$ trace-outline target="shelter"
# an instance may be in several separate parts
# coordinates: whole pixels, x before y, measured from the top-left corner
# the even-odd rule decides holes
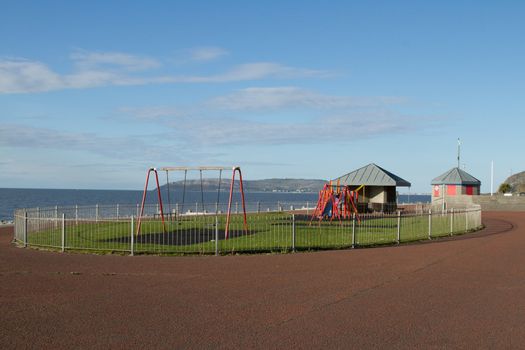
[[[455,167],[432,180],[431,184],[432,186],[432,202],[442,201],[445,202],[447,197],[451,198],[455,197],[466,196],[479,195],[480,191],[481,181],[458,167]]]
[[[340,186],[348,186],[351,191],[358,191],[359,197],[358,207],[359,211],[377,210],[382,211],[388,211],[395,210],[397,206],[397,194],[396,187],[410,187],[411,183],[373,163],[363,167],[337,178],[332,180],[332,184]]]

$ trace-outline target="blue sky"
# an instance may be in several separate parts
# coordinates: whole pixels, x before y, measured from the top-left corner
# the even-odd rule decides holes
[[[512,172],[525,170],[520,153],[523,149],[525,72],[524,22],[525,2],[519,1],[341,1],[209,2],[188,1],[40,1],[0,1],[0,187],[141,189],[148,166],[240,165],[246,179],[276,178],[334,178],[373,161],[413,183],[411,192],[430,192],[430,180],[456,165],[456,139],[462,138],[462,167],[482,181],[482,191],[490,192],[490,162],[494,159],[496,187]]]

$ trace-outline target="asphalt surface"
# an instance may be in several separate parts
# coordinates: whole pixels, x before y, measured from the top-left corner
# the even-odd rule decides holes
[[[12,234],[0,228],[0,348],[50,348],[57,349],[92,348],[375,348],[525,348],[525,213],[484,213],[485,230],[450,240],[393,247],[276,255],[207,256],[201,257],[111,256],[50,252],[19,248],[11,244]]]

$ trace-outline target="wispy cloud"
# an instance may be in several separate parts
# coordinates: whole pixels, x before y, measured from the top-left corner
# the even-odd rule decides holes
[[[150,154],[154,154],[155,150],[143,142],[141,138],[136,136],[122,137],[102,137],[92,133],[61,132],[53,129],[32,127],[26,125],[16,124],[5,124],[0,126],[0,146],[20,148],[41,149],[65,149],[73,151],[87,151],[93,153],[110,157],[117,157],[127,156],[134,153],[138,155]]]
[[[268,62],[257,62],[255,63],[242,64],[237,66],[225,73],[207,77],[201,77],[202,81],[215,82],[243,81],[250,80],[255,80],[265,78],[285,79],[292,78],[310,77],[323,78],[329,77],[331,74],[326,71],[301,68],[292,67],[276,63]]]
[[[238,65],[223,73],[206,75],[178,76],[167,76],[152,78],[149,82],[166,83],[222,83],[242,81],[248,81],[266,79],[289,79],[305,77],[320,78],[325,78],[332,75],[328,71],[316,70],[292,67],[276,63],[268,62],[255,62]]]
[[[197,159],[205,159],[218,156],[220,153],[216,150],[204,150],[195,148],[193,144],[173,139],[173,132],[167,132],[152,134],[137,134],[120,137],[113,137],[101,136],[95,133],[67,131],[61,131],[49,128],[33,127],[21,124],[1,124],[0,129],[0,147],[27,149],[37,152],[41,150],[66,150],[70,152],[84,152],[122,163],[123,161],[143,164],[147,162],[147,166],[159,162],[168,163],[189,163]]]
[[[415,128],[415,124],[407,123],[410,118],[391,112],[370,112],[362,114],[330,115],[320,117],[310,121],[296,122],[255,122],[234,118],[222,119],[180,120],[170,125],[173,131],[178,137],[194,144],[206,146],[231,145],[276,145],[281,144],[285,145],[296,144],[348,144],[354,141],[389,134],[405,133]]]
[[[316,93],[316,92],[296,87],[253,87],[240,90],[225,96],[218,97],[208,102],[210,107],[233,110],[248,110],[277,109],[299,107],[303,107],[326,110],[344,108],[369,107],[392,104],[397,104],[405,102],[407,98],[393,97],[363,97],[341,96],[333,96]]]
[[[190,55],[190,59],[193,61],[204,62],[215,60],[219,58],[228,54],[228,51],[222,48],[218,47],[197,47],[188,50]]]
[[[70,57],[75,68],[71,73],[62,74],[55,71],[42,62],[19,58],[0,58],[0,93],[30,93],[66,89],[79,89],[106,86],[189,83],[222,83],[269,79],[288,79],[306,77],[324,78],[330,75],[325,71],[293,67],[271,62],[256,62],[237,65],[222,73],[202,75],[189,75],[151,74],[150,70],[161,68],[162,64],[153,58],[138,56],[115,52],[89,52],[77,50]],[[208,57],[212,57],[213,53],[208,53]],[[205,57],[205,53],[201,53],[201,57]],[[141,75],[135,74],[141,70]]]
[[[291,144],[317,144],[350,143],[354,140],[384,135],[405,133],[421,126],[417,118],[401,114],[394,109],[396,105],[407,103],[407,99],[402,97],[361,97],[328,95],[296,87],[254,87],[241,90],[188,106],[121,108],[119,112],[131,115],[135,120],[154,119],[162,124],[171,136],[197,146],[214,146],[239,144],[248,145]],[[292,118],[279,118],[280,114],[290,116],[290,108],[295,108]]]
[[[156,120],[160,120],[167,117],[176,117],[188,115],[183,109],[178,107],[160,106],[153,106],[151,107],[122,107],[117,110],[118,113],[128,115],[132,115],[135,119],[140,120],[149,121]]]
[[[19,59],[4,59],[0,61],[0,93],[10,93],[33,92],[61,89],[64,85],[64,78],[52,71],[48,67],[42,63]]]
[[[133,55],[117,52],[90,52],[82,50],[77,50],[69,56],[74,61],[76,66],[81,70],[90,70],[99,69],[102,67],[123,69],[131,71],[135,71],[146,70],[160,67],[162,65],[159,61],[152,58]]]

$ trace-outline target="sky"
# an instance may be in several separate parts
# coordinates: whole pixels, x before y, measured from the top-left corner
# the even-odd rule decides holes
[[[411,182],[411,193],[431,192],[430,180],[457,165],[457,138],[461,139],[461,167],[482,181],[482,192],[490,192],[492,160],[495,188],[512,173],[525,170],[522,153],[525,148],[525,67],[524,1],[105,1],[0,1],[0,187],[29,188],[142,189],[148,167],[179,166],[241,166],[244,179],[285,178],[335,178],[373,162]],[[177,180],[183,174],[172,174],[169,180]]]

